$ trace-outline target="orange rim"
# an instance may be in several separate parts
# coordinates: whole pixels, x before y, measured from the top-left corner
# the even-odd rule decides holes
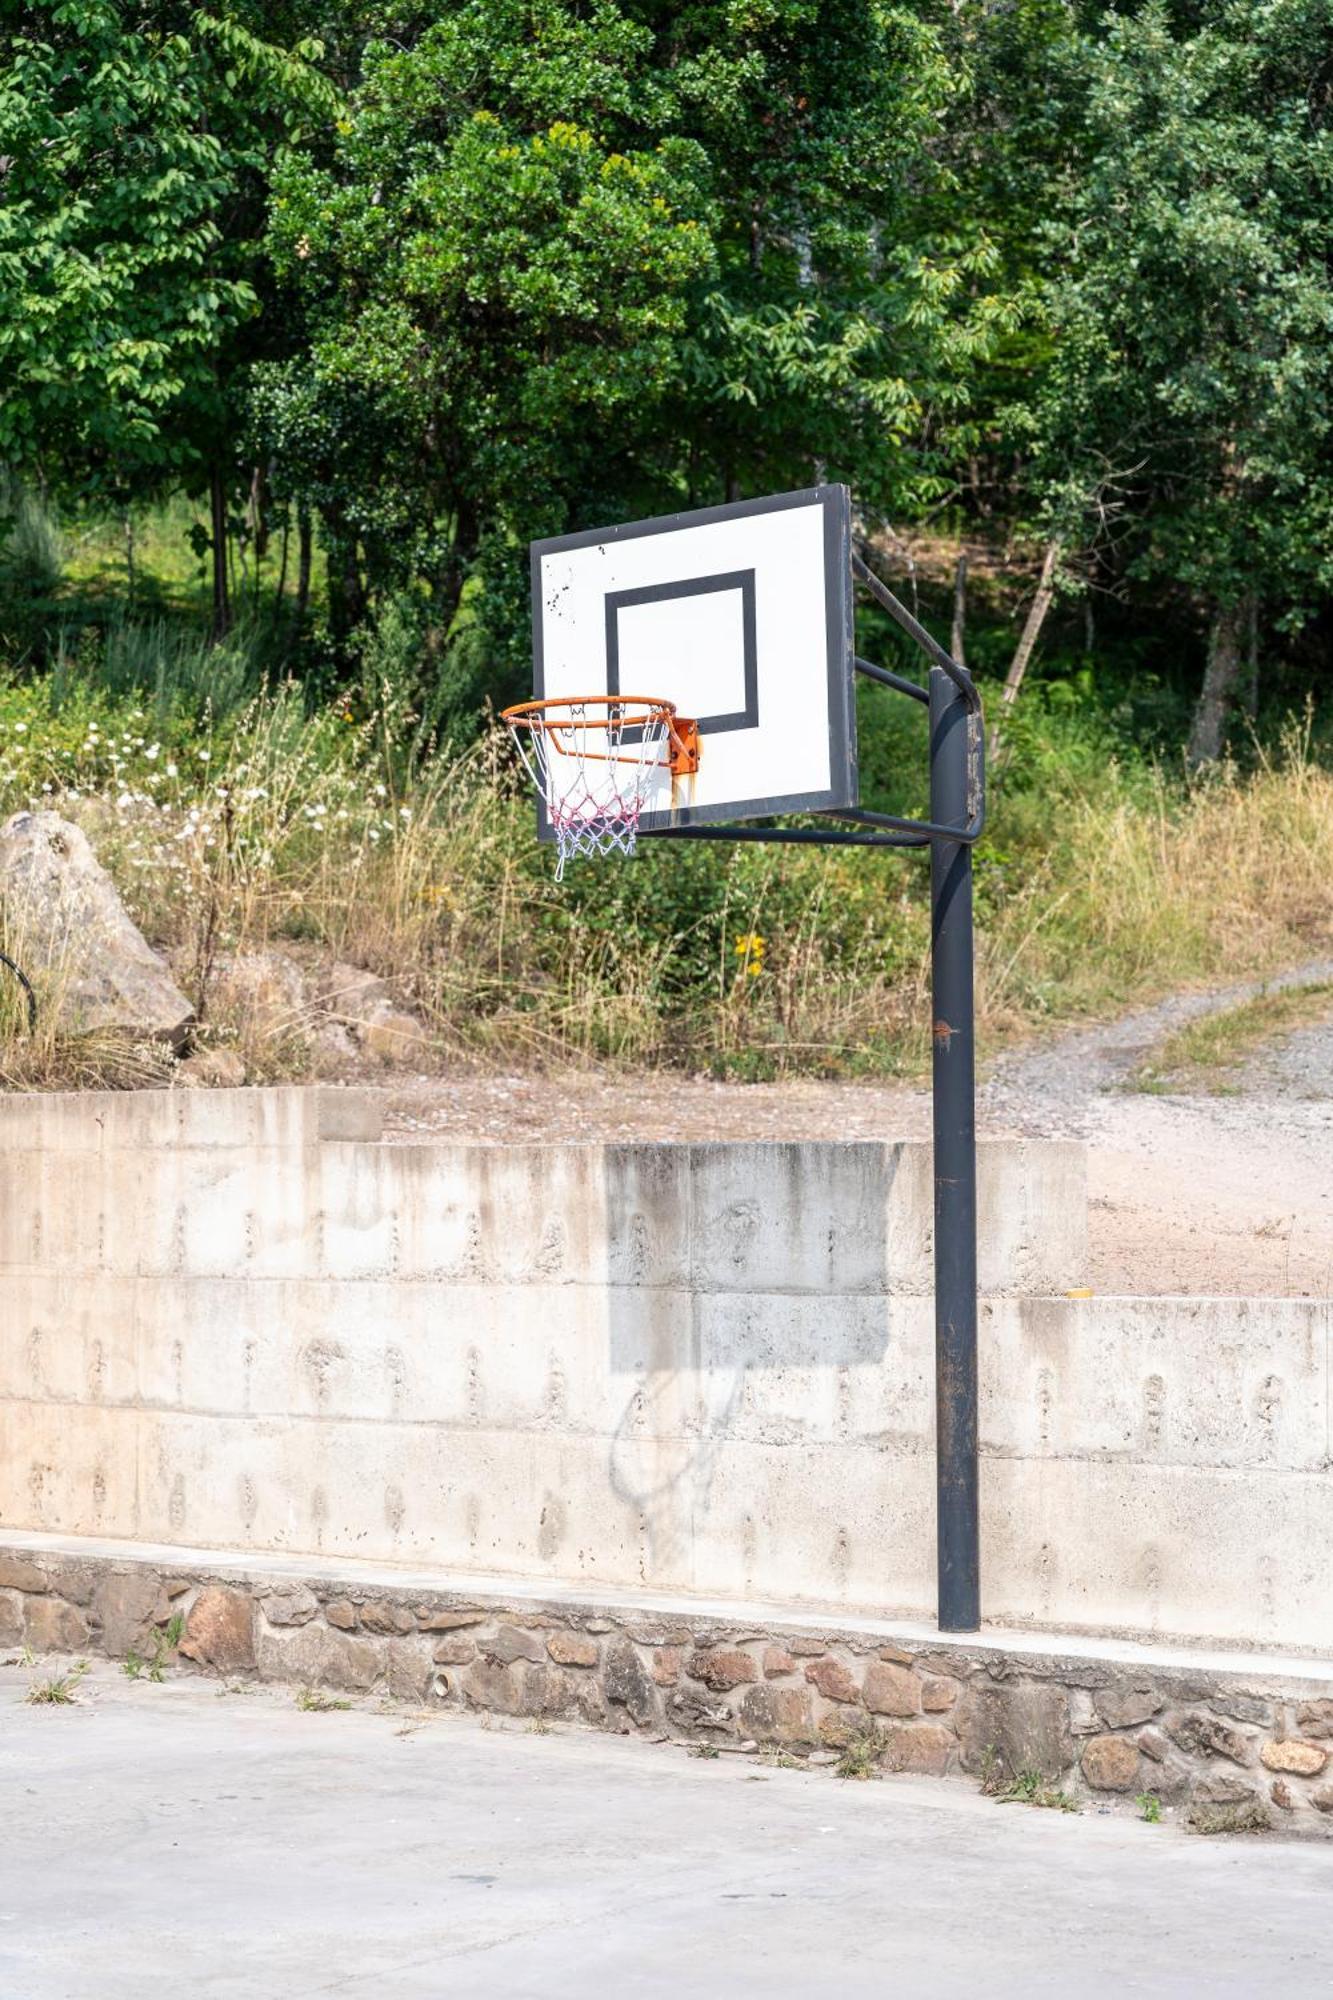
[[[662,760],[674,777],[693,775],[697,771],[700,751],[697,721],[678,717],[674,703],[663,699],[625,695],[591,695],[578,697],[550,698],[512,705],[501,711],[501,720],[511,729],[524,728],[549,735],[560,755],[574,754],[561,739],[562,732],[608,731],[617,727],[637,727],[657,721],[666,727],[670,754]],[[632,715],[581,716],[553,715],[547,711],[566,710],[574,706],[643,711]],[[585,749],[580,752],[589,761],[626,762],[637,761],[630,751],[593,752]]]

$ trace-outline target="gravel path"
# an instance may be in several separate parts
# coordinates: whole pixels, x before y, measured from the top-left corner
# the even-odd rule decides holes
[[[1233,1095],[1145,1095],[1128,1086],[1141,1060],[1163,1037],[1192,1019],[1277,987],[1333,980],[1333,961],[1320,960],[1265,982],[1251,981],[1185,994],[1101,1025],[1060,1034],[997,1059],[979,1093],[980,1134],[1079,1137],[1088,1141],[1091,1212],[1088,1286],[1100,1292],[1333,1296],[1333,1015],[1258,1052],[1236,1077]],[[626,1077],[578,1072],[556,1076],[498,1075],[415,1080],[387,1094],[387,1135],[400,1143],[447,1137],[492,1144],[583,1141],[864,1139],[929,1136],[930,1104],[926,1090],[884,1084],[803,1082],[751,1085],[657,1075]]]

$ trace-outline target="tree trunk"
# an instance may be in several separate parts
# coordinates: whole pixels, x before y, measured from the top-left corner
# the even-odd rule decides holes
[[[272,601],[271,614],[271,625],[276,630],[284,611],[289,559],[290,525],[290,508],[285,502],[282,509],[280,540],[279,569]]]
[[[966,589],[968,565],[966,551],[960,551],[956,562],[950,646],[951,656],[958,665],[965,666]]]
[[[297,509],[298,529],[298,562],[295,616],[298,627],[303,626],[308,612],[312,571],[313,538],[311,513],[307,505],[299,504]]]
[[[1211,627],[1204,681],[1192,722],[1187,749],[1187,762],[1192,770],[1217,760],[1222,751],[1228,718],[1239,680],[1242,662],[1242,644],[1248,620],[1248,598],[1237,603],[1218,607]]]
[[[1001,699],[1001,716],[1017,700],[1029,662],[1054,595],[1055,577],[1062,546],[1059,540],[1052,540],[1046,547],[1036,592],[1006,677]],[[1000,722],[998,718],[991,731],[990,754],[993,760],[998,755],[1001,737]]]
[[[1248,609],[1246,640],[1247,659],[1243,701],[1246,715],[1252,721],[1257,717],[1259,702],[1259,681],[1260,677],[1258,600],[1256,594],[1250,594],[1245,601]]]
[[[231,606],[228,564],[228,540],[225,480],[221,466],[215,464],[210,475],[212,538],[213,614],[212,637],[215,642],[225,637],[231,628]]]

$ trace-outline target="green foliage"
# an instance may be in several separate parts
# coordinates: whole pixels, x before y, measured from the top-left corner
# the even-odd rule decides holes
[[[982,544],[996,560],[973,590],[967,650],[986,675],[1008,666],[1033,539],[1059,541],[1057,610],[1006,734],[1012,825],[1041,790],[1088,797],[1112,741],[1124,774],[1183,740],[1207,631],[1211,723],[1189,735],[1194,762],[1215,752],[1251,646],[1276,710],[1317,684],[1333,585],[1333,212],[1325,73],[1333,0],[1136,0],[1105,15],[1052,0],[918,0],[701,0],[686,9],[657,0],[215,1],[35,0],[0,27],[0,467],[0,641],[11,665],[103,682],[167,712],[235,712],[267,674],[300,678],[313,707],[337,691],[386,718],[414,767],[485,732],[487,711],[528,683],[526,543],[532,535],[830,479],[848,481],[880,554],[907,553],[937,630],[957,545]],[[873,804],[921,806],[913,717],[880,702],[863,713],[863,768]],[[164,585],[136,553],[137,499],[202,493],[189,576]],[[730,923],[734,896],[777,908],[782,886],[742,868],[717,894],[677,863],[682,937]],[[190,633],[211,551],[216,636],[244,600],[241,638],[213,656]],[[123,539],[118,574],[88,575],[78,542],[99,507]],[[1098,606],[1082,643],[1070,640],[1068,612],[1081,594]],[[893,657],[896,641],[869,617],[869,643]],[[643,914],[663,903],[649,869]]]
[[[41,464],[83,487],[95,482],[114,492],[184,469],[224,420],[228,386],[219,362],[260,301],[244,237],[244,216],[261,214],[263,179],[276,132],[296,134],[304,117],[329,105],[334,93],[302,57],[267,45],[237,18],[181,4],[139,14],[111,0],[43,0],[24,9],[23,26],[6,36],[0,80],[0,151],[6,156],[5,203],[0,215],[0,457],[21,468]]]
[[[1082,130],[1054,177],[1061,196],[1041,236],[1048,270],[1042,302],[1053,345],[1033,410],[1047,518],[1066,534],[1127,537],[1117,561],[1131,576],[1180,586],[1210,602],[1230,603],[1255,586],[1290,619],[1329,593],[1333,494],[1327,447],[1332,416],[1333,182],[1321,83],[1333,21],[1329,0],[1220,0],[1186,13],[1151,0],[1070,43],[1062,93],[1082,110]]]

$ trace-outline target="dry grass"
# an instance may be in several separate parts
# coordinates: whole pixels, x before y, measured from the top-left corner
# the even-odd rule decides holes
[[[557,886],[497,737],[403,778],[377,718],[355,724],[335,710],[308,717],[295,689],[262,698],[227,729],[168,752],[130,724],[112,747],[69,735],[39,745],[36,722],[0,766],[7,807],[32,799],[81,820],[148,937],[164,949],[203,1019],[205,1042],[236,1048],[252,1081],[319,1073],[313,1025],[300,1005],[256,1007],[225,973],[234,956],[275,949],[302,962],[346,960],[380,974],[429,1027],[431,1063],[539,1067],[553,1064],[672,1065],[739,1077],[914,1073],[926,1066],[928,915],[924,864],[839,850],[646,846],[634,864],[590,864]],[[1001,801],[978,867],[980,1032],[992,1048],[1043,1023],[1094,1015],[1224,975],[1262,974],[1307,957],[1329,938],[1333,843],[1333,779],[1298,732],[1250,776],[1229,769],[1199,786],[1107,770],[1095,786]],[[25,1039],[16,993],[0,988],[0,1084],[23,1088],[160,1081],[168,1060],[162,1050],[57,1034],[59,973],[46,974],[38,1039]]]

